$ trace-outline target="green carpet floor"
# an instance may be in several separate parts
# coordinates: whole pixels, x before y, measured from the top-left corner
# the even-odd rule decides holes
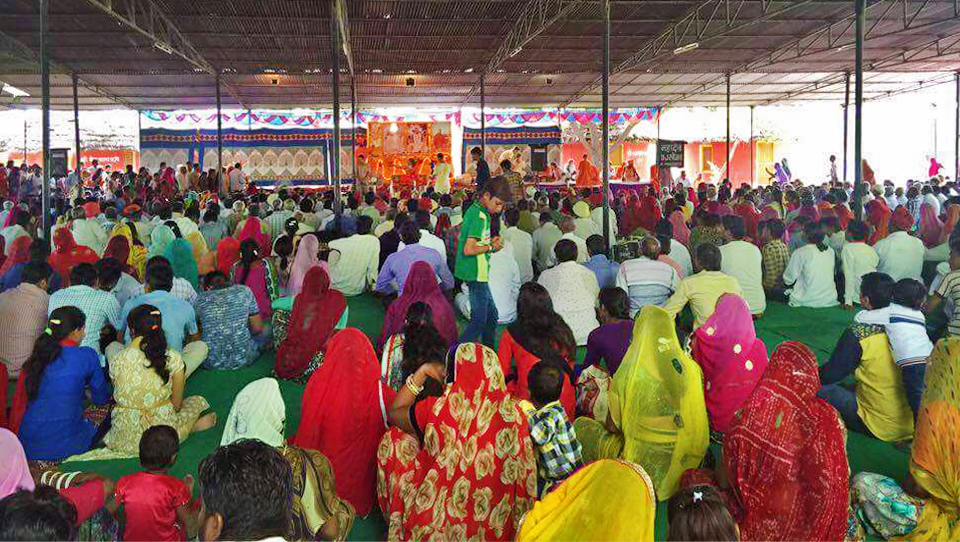
[[[175,466],[170,473],[176,476],[195,475],[198,463],[219,445],[222,432],[222,425],[237,393],[249,382],[272,374],[273,353],[267,353],[251,366],[238,371],[226,372],[200,370],[187,381],[186,394],[204,396],[219,417],[219,425],[211,430],[193,435],[183,444]],[[770,303],[764,317],[757,322],[758,334],[771,351],[784,340],[798,340],[813,348],[821,363],[827,359],[836,341],[852,319],[852,313],[839,308],[825,309],[790,308],[778,303]],[[850,432],[847,445],[851,473],[866,471],[879,473],[899,479],[906,475],[908,454],[891,445]],[[349,325],[360,329],[374,340],[378,337],[383,316],[381,303],[368,295],[349,299]],[[137,459],[126,460],[66,463],[64,469],[99,473],[116,479],[139,470]],[[299,424],[302,386],[286,381],[279,381],[287,410],[287,435],[293,434]],[[386,528],[379,514],[356,520],[350,540],[380,540]],[[666,506],[662,504],[658,507],[656,538],[663,541],[666,531]],[[585,351],[581,348],[577,359],[582,360]]]

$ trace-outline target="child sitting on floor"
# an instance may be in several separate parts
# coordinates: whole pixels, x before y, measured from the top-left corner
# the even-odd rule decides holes
[[[528,384],[532,405],[524,401],[529,421],[530,435],[537,452],[538,474],[538,495],[541,497],[558,485],[583,465],[582,450],[573,426],[569,420],[559,399],[561,393],[563,378],[567,378],[560,359],[553,360],[545,358],[532,367],[528,375]]]
[[[926,297],[926,290],[922,283],[914,279],[902,279],[894,285],[891,304],[887,308],[859,312],[855,318],[858,323],[880,325],[884,326],[897,365],[901,370],[903,382],[908,401],[916,422],[924,386],[924,380],[926,361],[934,346],[927,335],[925,318],[922,307]]]
[[[190,475],[181,480],[168,475],[167,471],[175,462],[179,447],[179,439],[176,430],[166,424],[148,428],[142,436],[139,445],[140,464],[146,471],[123,477],[117,482],[115,492],[116,500],[124,509],[125,522],[124,541],[182,541],[193,538],[197,535],[196,513],[190,510],[192,491],[194,480]]]
[[[714,541],[725,541],[734,542],[740,539],[739,529],[725,505],[724,499],[715,486],[702,484],[683,487],[668,500],[668,531],[666,540],[673,542]]]

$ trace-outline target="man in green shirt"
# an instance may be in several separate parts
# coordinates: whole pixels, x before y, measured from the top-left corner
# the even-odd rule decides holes
[[[502,212],[504,205],[512,200],[510,186],[506,178],[499,175],[483,185],[478,191],[476,201],[464,212],[460,235],[458,240],[455,276],[467,284],[471,310],[470,321],[460,338],[460,342],[475,342],[479,339],[486,346],[493,347],[498,314],[489,287],[489,253],[499,251],[503,245],[501,236],[491,236],[492,215],[497,215]]]

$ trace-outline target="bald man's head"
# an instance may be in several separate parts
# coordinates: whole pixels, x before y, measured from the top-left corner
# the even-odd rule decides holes
[[[660,254],[660,241],[655,237],[647,235],[642,239],[640,248],[643,256],[652,260],[657,260]]]
[[[572,217],[564,217],[560,224],[560,228],[563,233],[570,233],[575,231],[576,227],[576,223]]]

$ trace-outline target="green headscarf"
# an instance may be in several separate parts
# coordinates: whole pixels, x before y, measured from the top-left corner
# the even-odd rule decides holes
[[[148,251],[148,258],[160,255],[164,255],[167,245],[177,238],[172,229],[164,224],[161,224],[152,231],[150,238],[150,245]]]
[[[198,265],[193,255],[192,246],[186,239],[178,238],[168,243],[165,250],[164,255],[170,262],[175,277],[181,278],[190,282],[196,291],[200,291],[199,284]]]

